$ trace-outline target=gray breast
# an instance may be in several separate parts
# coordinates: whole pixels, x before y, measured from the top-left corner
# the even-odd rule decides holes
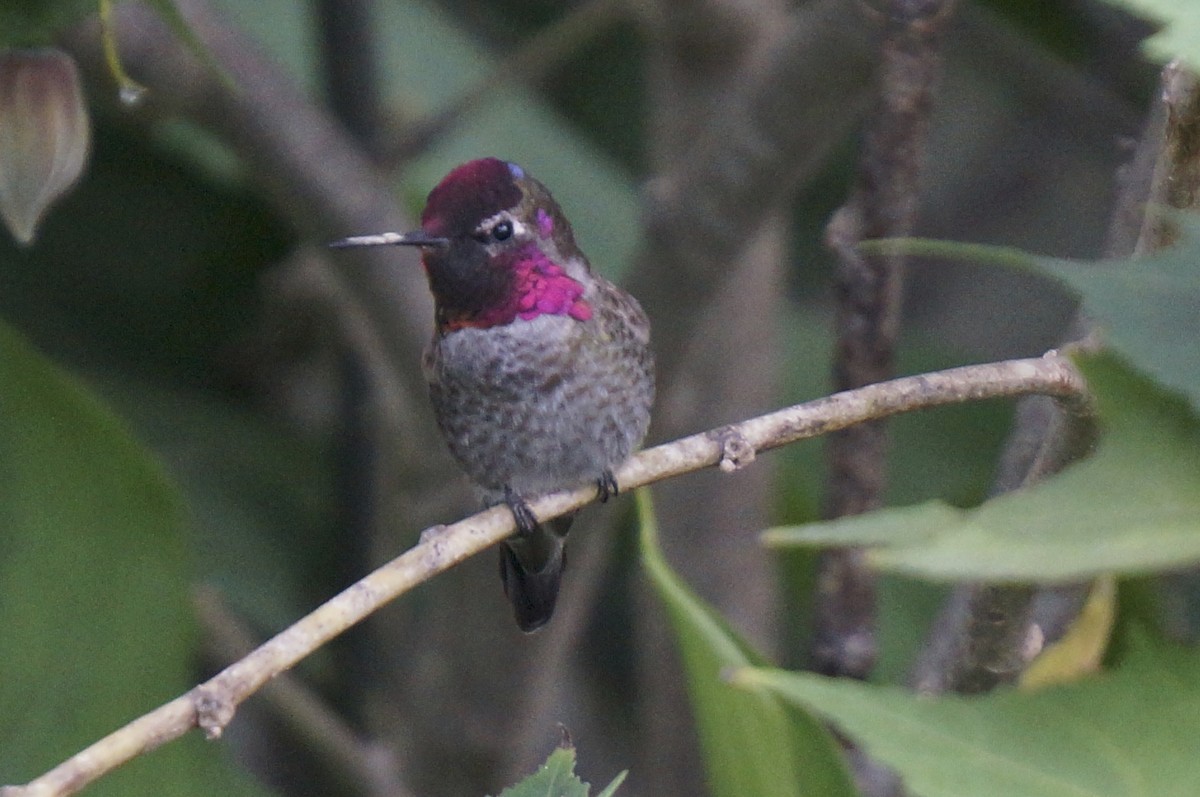
[[[596,479],[626,459],[646,434],[653,391],[652,363],[645,339],[628,329],[614,329],[598,315],[587,323],[564,316],[543,316],[488,329],[462,329],[434,339],[426,360],[431,400],[442,432],[452,452],[472,480],[484,490],[489,500],[497,499],[505,484],[527,497]]]

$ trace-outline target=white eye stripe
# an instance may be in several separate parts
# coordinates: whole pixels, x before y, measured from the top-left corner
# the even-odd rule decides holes
[[[477,226],[476,231],[476,235],[487,235],[498,223],[507,221],[511,226],[513,231],[513,236],[518,238],[527,237],[529,232],[528,226],[516,218],[509,211],[501,211],[486,219]]]

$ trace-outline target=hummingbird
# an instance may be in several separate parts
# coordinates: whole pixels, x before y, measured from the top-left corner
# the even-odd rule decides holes
[[[612,472],[641,444],[649,424],[655,381],[648,319],[636,299],[592,270],[562,210],[545,187],[516,164],[489,157],[467,162],[453,169],[429,194],[417,231],[350,237],[330,244],[335,247],[394,245],[418,247],[435,303],[434,333],[421,362],[437,424],[451,452],[488,505],[507,504],[515,517],[517,532],[500,546],[500,575],[518,626],[527,633],[538,629],[552,617],[566,561],[565,540],[574,514],[540,524],[527,505],[529,498],[594,481],[602,501],[619,492]]]

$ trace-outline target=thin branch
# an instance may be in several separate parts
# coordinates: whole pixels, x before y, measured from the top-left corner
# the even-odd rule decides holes
[[[1159,211],[1164,207],[1194,211],[1200,203],[1200,75],[1179,61],[1173,61],[1162,70],[1157,97],[1132,160],[1119,174],[1120,191],[1109,238],[1107,255],[1111,257],[1145,256],[1172,244],[1175,234],[1169,217]],[[1169,636],[1187,644],[1196,643],[1197,630],[1188,607],[1200,581],[1200,569],[1190,568],[1182,571],[1159,576],[1155,581],[1155,588],[1162,607],[1157,616]]]
[[[317,695],[294,676],[287,672],[276,675],[262,690],[262,695],[280,720],[315,753],[322,758],[343,781],[354,786],[352,792],[381,797],[408,797],[412,792],[403,784],[393,752],[382,744],[363,738]],[[194,592],[193,603],[200,622],[207,634],[212,651],[220,662],[241,659],[255,648],[255,640],[247,627],[228,607],[219,591],[210,587],[201,587]]]
[[[1194,209],[1200,201],[1200,78],[1182,63],[1172,62],[1162,70],[1159,86],[1160,92],[1153,106],[1133,158],[1119,174],[1119,196],[1110,226],[1107,254],[1114,257],[1144,256],[1160,250],[1174,243],[1174,233],[1166,219],[1154,210],[1158,207]]]
[[[782,319],[790,294],[785,280],[788,219],[782,194],[766,205],[754,194],[749,207],[724,189],[751,176],[742,159],[747,147],[732,140],[761,142],[762,121],[747,117],[748,103],[735,98],[761,80],[762,58],[787,31],[806,30],[795,16],[807,17],[815,4],[775,0],[677,0],[635,3],[644,53],[641,61],[645,175],[668,182],[687,171],[725,162],[724,183],[697,182],[706,195],[687,194],[685,213],[703,208],[704,223],[678,215],[677,242],[688,243],[711,216],[726,224],[722,204],[730,203],[748,219],[732,252],[721,254],[703,245],[695,252],[707,260],[694,260],[654,232],[645,235],[642,265],[629,271],[634,291],[653,320],[659,386],[651,438],[657,442],[766,411],[775,406],[784,358],[780,352]],[[772,554],[755,541],[760,529],[770,524],[777,462],[730,481],[715,471],[656,487],[662,545],[681,578],[731,623],[745,640],[768,656],[778,645],[777,627],[783,616]],[[633,751],[613,750],[640,774],[639,785],[645,794],[706,794],[701,747],[694,729],[680,728],[679,718],[693,710],[679,670],[683,665],[665,612],[648,581],[641,579],[632,595],[632,687],[640,697],[634,715],[640,733]],[[806,109],[820,100],[798,83],[771,83],[777,101]],[[791,60],[809,60],[800,36],[790,49],[774,51]],[[840,65],[823,62],[807,75],[837,73]],[[802,126],[799,113],[788,113],[789,133]],[[679,293],[682,286],[688,295],[704,295],[703,303],[690,301]],[[759,155],[771,158],[784,154],[770,147]],[[660,290],[643,292],[648,282]]]
[[[1068,618],[1084,603],[1089,584],[1037,589],[1027,585],[968,584],[958,586],[936,620],[910,680],[916,690],[927,694],[943,692],[980,693],[1002,684],[1015,682],[1029,663],[1029,638],[1035,620],[1043,632],[1068,625]],[[1200,92],[1195,74],[1177,64],[1169,64],[1162,72],[1159,91],[1131,160],[1118,174],[1119,190],[1104,252],[1110,258],[1127,258],[1152,252],[1169,242],[1170,232],[1151,209],[1162,206],[1191,208],[1200,194]],[[1087,442],[1087,430],[1082,430],[1056,406],[1035,396],[1018,402],[1013,434],[1007,442],[992,495],[1023,488],[1053,473],[1078,456]],[[1076,340],[1086,339],[1091,332],[1089,319],[1077,315],[1069,335]],[[1038,613],[1038,602],[1044,603],[1054,597],[1058,617]]]
[[[864,239],[911,236],[917,216],[919,182],[934,93],[941,66],[940,37],[955,5],[954,0],[887,0],[880,10],[886,17],[878,100],[867,130],[855,189],[846,204],[837,211],[827,228],[826,243],[837,254],[837,336],[834,365],[834,389],[850,389],[888,379],[894,374],[895,349],[899,331],[905,262],[903,255],[866,255],[857,245]],[[875,580],[859,548],[840,548],[823,551],[819,558],[812,663],[818,672],[866,679],[874,663]],[[885,424],[878,422],[856,426],[833,436],[828,440],[829,486],[824,515],[831,518],[856,515],[882,506],[887,483],[888,437]]]
[[[974,694],[984,693],[1002,684],[1015,683],[1041,646],[1029,644],[1036,600],[1048,590],[1027,584],[981,584],[957,585],[934,623],[911,676],[913,688],[924,694],[951,692]],[[1095,443],[1097,430],[1091,416],[1079,415],[1040,396],[1027,396],[1018,403],[1012,436],[1008,439],[990,495],[995,496],[1032,486],[1086,455]],[[1087,591],[1087,584],[1053,587],[1063,599],[1062,608],[1069,611],[1072,605],[1081,605]]]
[[[456,523],[427,529],[416,546],[357,582],[216,676],[110,734],[25,786],[0,787],[0,797],[57,797],[74,793],[125,762],[199,727],[210,738],[217,738],[232,719],[239,704],[279,674],[401,594],[508,537],[515,530],[512,515],[505,507],[493,507]],[[1065,356],[1053,351],[1039,358],[966,366],[936,373],[907,377],[848,391],[691,436],[638,453],[614,472],[619,484],[627,490],[716,465],[724,471],[734,471],[751,463],[760,452],[899,413],[989,398],[1042,394],[1058,398],[1073,416],[1090,417],[1091,407],[1084,378]],[[579,508],[597,498],[594,485],[548,495],[529,502],[531,510],[542,522]]]

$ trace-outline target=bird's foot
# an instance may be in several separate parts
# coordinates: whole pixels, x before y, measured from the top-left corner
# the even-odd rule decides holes
[[[504,489],[504,500],[514,517],[518,534],[525,536],[533,535],[537,530],[539,526],[537,519],[523,498],[507,485]]]
[[[598,498],[602,503],[619,494],[619,487],[614,475],[611,470],[605,469],[599,479],[597,479]]]

